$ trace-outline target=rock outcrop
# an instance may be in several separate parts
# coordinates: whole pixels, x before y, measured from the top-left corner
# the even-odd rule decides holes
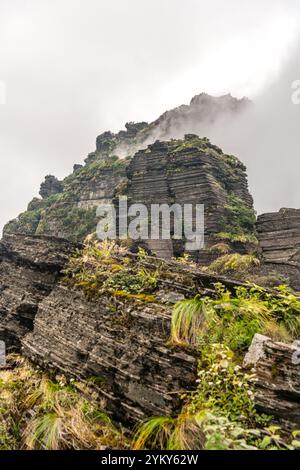
[[[96,391],[115,420],[131,426],[143,419],[154,415],[171,416],[180,410],[182,393],[195,387],[198,357],[195,349],[183,348],[170,344],[171,313],[174,303],[185,298],[192,298],[195,294],[215,295],[214,286],[219,281],[231,291],[244,284],[204,273],[193,267],[175,262],[146,257],[144,261],[135,255],[128,253],[104,262],[105,270],[110,266],[114,273],[119,273],[121,259],[133,269],[149,269],[158,276],[151,296],[132,295],[122,291],[105,290],[100,296],[91,297],[62,278],[61,272],[75,247],[71,242],[48,237],[15,235],[6,234],[0,245],[0,339],[4,341],[8,351],[17,350],[45,369],[57,371],[93,384]],[[299,406],[300,391],[299,360],[299,347],[273,342],[268,338],[257,337],[245,360],[245,366],[257,368],[257,403],[261,410],[276,417],[285,428],[294,427],[300,423]],[[120,289],[117,283],[115,289]]]
[[[130,190],[136,194],[135,183],[140,190],[142,179],[137,177],[138,167],[144,167],[139,171],[147,171],[150,179],[154,176],[157,180],[153,186],[157,192],[156,203],[161,203],[166,200],[181,203],[181,195],[187,201],[207,204],[207,216],[214,205],[214,215],[209,217],[207,233],[211,233],[214,229],[213,219],[219,219],[216,230],[220,229],[222,219],[226,223],[227,215],[223,205],[230,204],[226,196],[230,194],[239,198],[247,207],[252,207],[252,199],[248,192],[244,166],[234,157],[224,155],[221,150],[206,139],[199,139],[194,135],[189,135],[186,139],[165,143],[155,143],[158,138],[168,140],[176,137],[182,139],[184,134],[191,133],[196,126],[198,134],[202,128],[204,135],[207,124],[212,125],[220,118],[241,112],[250,104],[247,99],[239,100],[228,95],[217,98],[203,93],[194,97],[189,105],[181,106],[164,114],[157,120],[149,124],[145,122],[136,123],[130,122],[125,125],[125,130],[115,133],[108,131],[99,135],[96,140],[96,150],[88,155],[84,166],[76,165],[72,174],[61,181],[52,176],[47,176],[40,192],[42,199],[35,198],[29,203],[27,211],[6,225],[3,232],[55,236],[79,242],[88,234],[94,231],[97,224],[95,208],[100,204],[111,202],[115,196],[123,194],[127,182],[129,182]],[[159,243],[152,244],[153,252],[168,255],[174,250],[172,243]],[[131,159],[140,149],[146,149],[136,155],[127,174],[126,169]],[[150,171],[150,160],[154,163],[153,158],[156,154],[155,167]],[[211,257],[208,253],[205,257],[209,263]],[[149,186],[145,193],[151,191]],[[148,144],[154,145],[147,149]]]
[[[1,243],[0,282],[0,339],[6,342],[7,351],[22,349],[24,355],[48,370],[53,369],[84,380],[95,380],[95,387],[106,402],[106,406],[116,420],[129,425],[152,415],[166,415],[175,413],[180,407],[180,394],[195,385],[197,358],[192,350],[169,345],[172,306],[179,300],[209,291],[218,279],[174,262],[168,262],[154,258],[147,258],[145,266],[150,262],[153,270],[160,273],[154,297],[144,300],[134,296],[117,297],[114,301],[108,294],[92,300],[86,297],[82,291],[61,281],[61,272],[75,247],[71,242],[48,237],[15,235],[6,234]],[[128,254],[134,270],[137,260],[137,256]],[[224,284],[231,288],[238,284],[224,279]]]
[[[6,234],[0,243],[0,339],[4,340],[8,351],[20,348],[21,339],[27,332],[33,329],[33,323],[39,304],[51,291],[59,276],[61,270],[74,248],[70,242],[46,237],[36,237]]]
[[[261,250],[264,268],[263,269],[267,272],[275,271],[283,276],[283,283],[285,278],[295,290],[300,290],[300,209],[281,209],[279,212],[263,214],[258,217],[256,226],[257,230],[257,234]]]
[[[54,176],[52,175],[48,175],[45,177],[45,181],[41,184],[39,195],[40,194],[43,199],[46,199],[53,195],[57,194],[63,191],[63,186],[61,182]]]
[[[180,406],[180,392],[190,388],[195,381],[196,359],[187,352],[170,348],[166,345],[170,335],[170,308],[160,303],[145,305],[132,302],[123,312],[113,313],[107,299],[92,302],[87,300],[83,293],[59,284],[40,305],[35,321],[34,331],[26,336],[22,341],[24,354],[35,362],[48,369],[55,369],[74,377],[89,380],[95,378],[98,391],[106,403],[106,409],[111,412],[115,420],[129,425],[153,415],[164,415],[173,414]]]
[[[210,143],[208,139],[199,139],[196,135],[190,134],[185,136],[184,140],[173,140],[165,142],[156,142],[144,150],[139,151],[132,159],[127,169],[128,183],[126,192],[129,203],[143,203],[151,212],[150,204],[178,204],[181,208],[183,213],[185,204],[203,204],[204,212],[205,249],[192,254],[197,261],[204,265],[213,259],[213,253],[209,251],[210,247],[217,243],[219,232],[227,233],[228,237],[236,231],[243,233],[253,232],[253,226],[255,219],[252,197],[249,193],[244,165],[235,157],[226,155],[216,146]],[[168,258],[182,254],[186,250],[184,240],[148,240],[146,244],[152,252],[163,258]],[[249,220],[238,228],[237,211],[242,209],[249,214]]]
[[[300,343],[296,341],[294,345],[273,342],[270,338],[260,335],[255,335],[249,351],[245,358],[244,365],[247,367],[254,367],[256,374],[256,402],[259,409],[263,412],[274,416],[285,429],[299,429],[300,423]]]

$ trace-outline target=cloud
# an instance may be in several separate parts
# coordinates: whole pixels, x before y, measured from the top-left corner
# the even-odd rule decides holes
[[[217,129],[215,133],[216,143],[231,148],[248,164],[251,184],[259,209],[278,207],[280,200],[297,204],[297,195],[289,182],[294,184],[297,168],[286,164],[280,174],[279,161],[272,160],[272,153],[280,150],[290,164],[296,164],[296,125],[288,120],[298,119],[297,111],[285,101],[283,81],[276,90],[276,78],[297,74],[296,70],[290,74],[284,71],[296,40],[300,9],[298,0],[246,0],[242,6],[240,0],[186,0],[154,0],[148,1],[126,0],[0,0],[0,80],[6,82],[6,105],[0,105],[0,149],[2,169],[0,176],[0,226],[26,208],[27,202],[38,193],[39,185],[45,174],[52,173],[61,178],[71,171],[73,163],[81,162],[94,147],[96,135],[107,129],[118,130],[129,120],[154,120],[165,110],[189,101],[193,95],[205,91],[215,94],[230,92],[234,95],[248,94],[257,99],[259,121],[265,132],[258,132],[252,120],[246,121],[247,133],[241,124],[237,129],[238,135],[228,130],[228,137]],[[280,180],[278,190],[271,189],[271,179],[279,174],[284,175],[285,183]],[[287,116],[273,122],[274,110],[280,111]],[[268,191],[262,190],[258,183],[269,181]],[[270,90],[271,79],[278,98]],[[255,145],[245,140],[259,138]],[[269,135],[278,142],[272,146]],[[287,159],[287,155],[293,155],[293,161]],[[270,112],[263,111],[268,105]]]

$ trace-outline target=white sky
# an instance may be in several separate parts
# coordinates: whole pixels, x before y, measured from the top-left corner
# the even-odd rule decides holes
[[[94,147],[95,137],[106,129],[117,130],[123,127],[126,121],[153,120],[167,109],[190,101],[192,96],[203,91],[216,95],[229,92],[236,96],[246,95],[256,100],[268,93],[270,106],[270,90],[284,74],[286,80],[283,86],[300,77],[288,74],[290,63],[294,74],[297,70],[300,27],[300,0],[47,0],[0,0],[0,79],[6,83],[7,99],[5,106],[0,104],[0,150],[1,162],[0,183],[0,226],[26,208],[28,201],[38,193],[39,185],[45,174],[50,173],[62,177],[71,172],[73,163],[81,162]],[[282,205],[300,204],[300,193],[291,193],[291,185],[296,172],[292,165],[285,166],[284,181],[279,198],[277,190],[267,196],[255,182],[260,180],[260,165],[240,142],[236,147],[240,157],[249,167],[250,183],[259,210],[277,210]],[[297,113],[287,114],[282,120],[287,124],[289,119],[293,119],[291,126],[296,129],[295,121],[300,115],[300,105]],[[288,150],[295,156],[300,150],[295,139]],[[290,126],[286,125],[282,139],[288,139]],[[280,168],[272,177],[276,178],[280,173]],[[270,137],[280,139],[280,133]]]

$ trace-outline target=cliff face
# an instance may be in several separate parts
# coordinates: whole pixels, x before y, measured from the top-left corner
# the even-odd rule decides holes
[[[275,414],[282,424],[286,429],[290,428],[292,423],[300,424],[300,410],[299,406],[300,392],[300,369],[299,371],[300,356],[299,341],[291,345],[272,341],[270,338],[260,335],[256,335],[253,340],[252,344],[248,353],[245,358],[244,364],[248,367],[254,367],[256,372],[256,402],[262,412],[269,414]]]
[[[203,296],[215,296],[215,282],[221,282],[231,291],[243,284],[203,273],[194,268],[171,261],[165,261],[154,258],[143,258],[127,253],[116,254],[109,258],[97,259],[96,271],[101,294],[93,296],[90,291],[70,284],[68,278],[62,279],[62,270],[75,247],[70,242],[46,237],[7,235],[1,243],[0,281],[2,288],[1,295],[0,338],[5,341],[8,350],[21,350],[24,355],[47,370],[54,371],[89,382],[115,420],[129,427],[150,416],[172,416],[180,410],[182,392],[195,389],[198,358],[197,349],[170,344],[172,308],[177,301],[199,294]],[[290,345],[277,343],[266,338],[258,348],[255,340],[246,358],[245,366],[255,366],[257,371],[256,401],[261,410],[275,416],[286,428],[299,426],[300,420],[298,409],[300,382],[298,367],[293,361],[293,353],[299,354],[299,349]],[[132,291],[147,275],[146,294],[133,294],[126,290],[128,285]],[[92,261],[84,256],[83,261],[92,270]],[[156,278],[151,288],[149,283],[152,276]],[[125,266],[127,270],[122,279],[121,273]],[[79,259],[74,258],[76,267]]]
[[[114,313],[106,298],[93,302],[86,299],[83,293],[59,284],[41,304],[36,317],[34,331],[26,336],[22,342],[24,354],[38,364],[47,369],[56,369],[70,376],[88,380],[96,379],[96,388],[105,401],[105,406],[112,414],[115,420],[129,425],[153,415],[170,415],[180,408],[180,392],[194,385],[196,370],[196,361],[192,354],[168,347],[167,342],[170,335],[170,306],[159,302],[147,305],[132,301],[118,307],[119,311]]]
[[[275,271],[281,274],[291,285],[295,290],[300,290],[300,209],[282,209],[277,213],[271,213],[260,215],[257,220],[257,234],[261,249],[264,267],[265,272],[270,272]]]
[[[159,141],[136,153],[132,159],[121,159],[101,153],[110,148],[106,140],[115,138],[109,135],[97,145],[100,153],[95,154],[83,168],[79,168],[61,183],[62,191],[52,194],[58,183],[49,176],[42,185],[43,199],[35,199],[29,204],[28,211],[5,227],[5,233],[19,233],[45,235],[67,238],[72,241],[81,241],[87,235],[95,231],[97,226],[96,207],[104,203],[113,202],[118,203],[116,196],[126,195],[129,199],[128,203],[143,203],[150,209],[150,204],[179,204],[183,208],[183,204],[203,204],[205,211],[204,227],[205,235],[205,250],[193,254],[194,258],[203,264],[208,264],[215,256],[208,250],[218,242],[218,233],[229,240],[234,236],[252,236],[254,229],[255,216],[252,198],[248,190],[245,167],[237,158],[225,154],[207,139],[201,139],[195,135],[189,133],[183,140]],[[185,241],[173,240],[153,240],[146,243],[147,247],[156,255],[167,258],[182,254],[185,250]],[[237,250],[247,253],[248,245],[241,243]]]
[[[22,337],[29,331],[33,329],[34,319],[37,312],[39,303],[51,292],[58,278],[61,269],[74,249],[73,245],[66,241],[45,237],[33,237],[21,235],[12,235],[6,234],[0,243],[0,339],[5,340],[7,349],[19,349]]]
[[[129,199],[129,203],[145,203],[150,213],[150,204],[165,203],[171,205],[177,203],[183,208],[184,204],[204,204],[205,250],[192,255],[196,260],[203,264],[207,261],[209,248],[216,243],[220,232],[227,233],[229,238],[231,233],[242,234],[252,233],[255,218],[252,198],[249,193],[244,165],[236,158],[225,154],[216,146],[211,144],[208,139],[199,139],[196,135],[190,134],[185,136],[184,140],[173,140],[166,142],[157,142],[148,146],[147,150],[141,150],[133,157],[127,169],[128,183],[126,193]],[[175,255],[181,255],[185,250],[184,241],[173,240],[161,241],[149,240],[146,244],[151,251],[161,257],[169,258]],[[237,217],[232,204],[238,205],[240,209],[249,214],[249,219],[241,222]]]

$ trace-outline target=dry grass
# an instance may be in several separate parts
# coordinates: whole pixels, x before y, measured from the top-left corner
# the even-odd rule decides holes
[[[68,382],[62,375],[57,382],[46,374],[35,368],[26,360],[17,356],[10,356],[7,360],[15,365],[13,369],[0,372],[0,424],[0,448],[5,449],[51,450],[66,449],[101,449],[108,446],[114,448],[123,448],[127,445],[124,436],[115,428],[107,415],[99,409],[97,403],[91,401],[86,397],[92,393],[86,394],[80,391],[75,382]]]

